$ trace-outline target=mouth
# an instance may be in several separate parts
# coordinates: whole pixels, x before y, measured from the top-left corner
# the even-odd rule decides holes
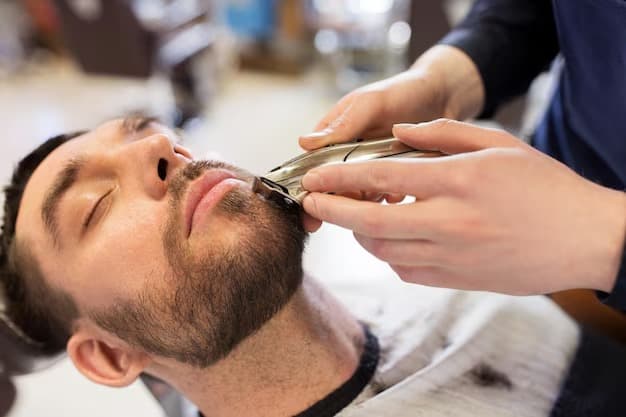
[[[222,199],[229,191],[243,183],[243,181],[239,180],[233,172],[221,168],[219,169],[209,169],[204,173],[190,185],[186,200],[185,209],[185,224],[188,238],[191,234],[194,226],[198,224],[203,216],[211,211]]]

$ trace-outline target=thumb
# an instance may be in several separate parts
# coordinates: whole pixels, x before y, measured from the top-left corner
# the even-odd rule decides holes
[[[307,150],[313,150],[331,144],[348,142],[357,138],[363,131],[367,117],[363,110],[363,106],[356,106],[350,105],[343,110],[339,115],[330,114],[327,120],[323,120],[318,126],[318,128],[325,126],[323,129],[300,137],[299,142],[300,146]]]
[[[471,152],[494,147],[515,147],[524,146],[523,142],[504,131],[476,126],[471,124],[448,119],[440,119],[430,122],[415,124],[396,124],[393,128],[393,134],[397,139],[414,148],[426,150],[436,150],[448,154]]]

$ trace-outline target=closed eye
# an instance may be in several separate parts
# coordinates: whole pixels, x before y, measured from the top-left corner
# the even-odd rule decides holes
[[[113,191],[113,188],[106,193],[101,196],[96,202],[88,213],[83,222],[83,231],[85,231],[90,225],[95,215],[98,211],[104,201]]]

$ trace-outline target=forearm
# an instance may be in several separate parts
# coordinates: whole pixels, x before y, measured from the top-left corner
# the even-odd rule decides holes
[[[596,243],[598,261],[590,260],[598,266],[597,281],[595,288],[606,292],[626,290],[626,267],[623,263],[626,237],[626,192],[606,189],[607,196],[604,210],[596,215],[602,232],[598,234],[597,238],[590,241]],[[617,301],[624,304],[615,306],[626,312],[626,292],[616,295],[625,299]]]
[[[439,43],[458,47],[465,52],[475,64],[484,83],[485,93],[483,116],[490,116],[500,104],[517,95],[524,93],[537,74],[546,69],[559,50],[557,32],[550,0],[477,0],[464,20]]]

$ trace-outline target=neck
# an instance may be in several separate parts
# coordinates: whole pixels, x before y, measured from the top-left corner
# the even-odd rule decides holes
[[[205,416],[216,417],[246,416],[253,417],[275,417],[292,416],[303,411],[332,392],[350,378],[358,366],[364,343],[362,327],[345,308],[313,279],[305,276],[303,284],[285,307],[256,333],[245,340],[223,360],[206,369],[195,369],[178,365],[169,369],[163,376],[189,399],[197,405]]]

